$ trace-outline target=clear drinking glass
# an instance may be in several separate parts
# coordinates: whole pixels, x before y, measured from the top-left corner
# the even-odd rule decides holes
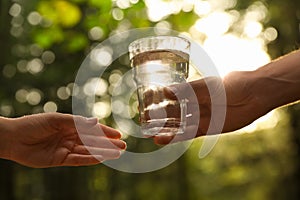
[[[185,38],[174,36],[153,36],[136,40],[129,45],[129,55],[134,75],[134,80],[137,86],[137,92],[138,96],[141,128],[144,135],[147,136],[151,136],[160,134],[167,135],[183,134],[186,126],[186,117],[187,107],[185,99],[176,100],[167,98],[162,91],[164,87],[185,82],[188,76],[189,68],[189,60],[190,42]]]

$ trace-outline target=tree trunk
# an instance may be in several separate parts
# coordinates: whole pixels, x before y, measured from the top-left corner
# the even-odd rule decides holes
[[[4,160],[0,160],[0,169],[1,167],[0,174],[0,199],[6,200],[15,200],[14,191],[14,175],[13,177],[14,171],[14,166],[11,162]]]
[[[8,63],[9,63],[10,57],[10,52],[9,50],[11,46],[11,38],[9,34],[10,25],[10,21],[11,19],[8,13],[10,1],[1,1],[0,4],[0,35],[1,41],[0,62],[0,73],[2,73],[2,70],[4,66]],[[13,200],[15,199],[14,194],[14,164],[9,161],[4,160],[0,160],[0,198],[2,199],[6,199]],[[4,80],[0,78],[0,84],[4,84]],[[5,96],[5,94],[1,94],[4,91],[0,91],[0,97],[2,96],[1,95]],[[0,106],[1,104],[1,99],[0,100]]]
[[[299,191],[300,185],[300,104],[292,106],[289,110],[289,111],[291,118],[292,136],[292,138],[291,138],[295,145],[295,154],[295,173],[290,177],[288,177],[288,181],[292,184],[290,185],[289,186],[289,191],[288,191],[290,196],[289,199],[299,199],[300,195],[300,189]]]

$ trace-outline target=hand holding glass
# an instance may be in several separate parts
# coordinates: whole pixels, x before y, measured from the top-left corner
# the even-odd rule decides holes
[[[185,82],[188,76],[189,68],[189,56],[190,42],[184,38],[172,36],[157,36],[138,39],[130,44],[129,47],[130,58],[134,73],[134,79],[137,85],[137,91],[139,103],[140,120],[142,132],[145,136],[164,135],[174,135],[184,133],[186,126],[186,121],[187,107],[185,99],[173,100],[167,98],[162,91],[164,87]]]

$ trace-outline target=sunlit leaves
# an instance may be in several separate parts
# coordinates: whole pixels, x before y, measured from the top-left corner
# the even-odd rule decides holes
[[[75,33],[69,34],[64,30],[71,28],[75,26],[80,22],[82,15],[79,7],[75,4],[68,1],[60,0],[52,0],[50,1],[40,1],[37,6],[38,13],[42,16],[41,25],[42,27],[37,29],[33,31],[33,37],[35,42],[44,48],[50,48],[55,44],[59,44],[65,42],[65,48],[71,52],[76,51],[85,47],[88,41],[80,34]]]
[[[1,45],[3,58],[11,57],[13,61],[4,64],[1,69],[0,114],[4,116],[19,116],[25,114],[41,112],[72,112],[71,97],[79,94],[92,95],[96,92],[95,102],[92,106],[92,114],[108,125],[113,125],[112,111],[121,116],[133,117],[137,112],[136,97],[130,100],[130,109],[123,103],[126,91],[123,87],[131,87],[126,83],[117,88],[116,82],[127,71],[128,59],[122,63],[123,58],[113,63],[117,71],[110,68],[101,77],[95,77],[81,88],[73,83],[76,71],[91,46],[96,45],[114,32],[134,28],[147,27],[170,28],[179,31],[190,32],[192,37],[205,41],[203,30],[211,30],[210,35],[229,31],[249,37],[259,34],[268,42],[272,42],[276,55],[282,53],[282,49],[294,44],[295,38],[299,36],[299,15],[299,1],[291,0],[265,0],[260,3],[256,0],[230,0],[226,1],[212,0],[164,0],[165,9],[153,0],[146,1],[140,0],[41,0],[33,1],[13,0],[12,2],[3,0],[2,2],[10,2],[11,6],[6,13],[13,19],[7,22],[10,33],[17,41],[12,40],[8,45],[3,38]],[[291,173],[294,164],[291,160],[292,146],[289,140],[287,125],[280,118],[280,124],[284,124],[268,130],[268,135],[264,132],[222,137],[213,152],[204,159],[199,160],[197,156],[201,143],[196,143],[187,154],[187,162],[178,162],[160,171],[141,175],[137,179],[129,174],[112,171],[106,167],[98,167],[87,176],[70,173],[70,168],[62,172],[66,182],[54,180],[50,186],[53,176],[38,177],[35,169],[32,177],[34,181],[28,180],[24,188],[24,173],[14,169],[14,183],[20,186],[15,189],[20,192],[17,199],[42,199],[46,196],[50,199],[56,199],[66,191],[62,186],[68,185],[71,176],[73,188],[80,188],[80,192],[73,190],[71,199],[146,199],[150,197],[154,199],[273,199],[267,194],[276,192],[273,186],[278,184],[278,180],[286,178],[286,174]],[[200,23],[200,30],[190,31],[196,21],[212,14],[216,10],[229,13],[233,20],[229,20],[225,28],[219,25],[216,29],[214,23]],[[104,65],[112,62],[112,55],[105,51],[95,51],[95,61]],[[154,3],[152,11],[157,12],[158,18],[150,20],[145,2]],[[226,47],[237,51],[232,55],[237,55],[242,50],[231,40],[227,40]],[[123,92],[111,108],[110,96],[114,92]],[[243,17],[254,21],[244,30]],[[257,10],[257,5],[265,5],[270,16],[265,17],[265,8]],[[209,40],[217,43],[221,38],[223,43],[228,37],[212,38]],[[218,59],[224,68],[229,58],[224,55],[224,60]],[[136,146],[136,141],[128,138],[128,147]],[[249,61],[241,55],[233,60],[242,59],[244,63],[249,65]],[[152,186],[159,180],[159,185],[153,193]],[[227,19],[221,16],[215,20],[219,23]],[[148,145],[139,145],[144,152]],[[161,12],[170,11],[160,19]],[[254,58],[259,59],[257,50]],[[84,172],[92,168],[82,168]],[[100,86],[94,90],[97,82]],[[37,191],[41,196],[32,193]],[[269,24],[265,30],[265,22]],[[183,196],[179,197],[180,189]],[[215,53],[219,49],[213,49]]]
[[[58,43],[63,41],[65,37],[63,31],[58,27],[52,27],[48,29],[39,29],[34,32],[33,36],[36,43],[45,48],[47,48],[51,47],[54,43]]]
[[[169,21],[175,26],[177,31],[185,31],[189,29],[195,22],[198,18],[195,14],[194,12],[181,12],[175,15],[171,15],[169,18]]]
[[[110,0],[101,0],[103,1],[97,0],[88,0],[90,6],[99,8],[103,11],[107,11],[109,12],[111,10],[112,6],[112,1]]]
[[[79,22],[81,18],[81,12],[77,5],[71,3],[67,1],[61,0],[54,0],[50,1],[41,1],[39,4],[37,9],[45,19],[45,20],[49,20],[52,24],[56,25],[60,25],[63,27],[72,27],[79,23]]]
[[[74,52],[83,49],[87,46],[88,42],[87,36],[83,34],[71,31],[72,32],[68,32],[67,35],[69,37],[66,37],[65,44],[66,50],[69,52]]]
[[[80,4],[86,2],[88,0],[69,0],[69,2],[74,2],[76,4]]]

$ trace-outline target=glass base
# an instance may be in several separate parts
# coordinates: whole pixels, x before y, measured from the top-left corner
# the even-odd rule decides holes
[[[159,119],[148,121],[148,123],[144,123],[141,128],[143,135],[145,135],[147,137],[156,136],[158,135],[171,136],[179,134],[183,134],[185,130],[185,123],[181,123],[178,119],[172,119],[172,121],[169,117],[169,119],[163,119],[157,120]]]

